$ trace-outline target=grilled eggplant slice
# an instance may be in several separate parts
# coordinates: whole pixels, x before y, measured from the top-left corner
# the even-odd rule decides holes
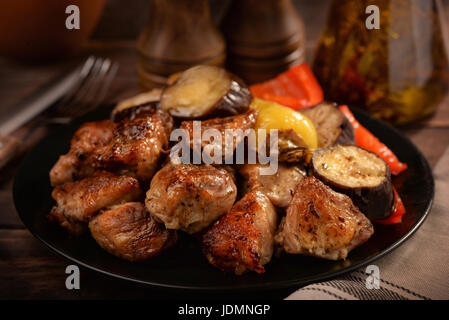
[[[391,215],[394,197],[393,188],[389,166],[382,158],[373,153],[352,145],[338,145],[328,148],[317,150],[312,157],[313,174],[336,191],[348,195],[359,209],[371,220],[384,219]]]
[[[191,68],[183,72],[173,84],[168,86],[163,92],[161,99],[161,108],[169,112],[172,116],[187,119],[202,119],[211,118],[217,116],[225,116],[234,115],[245,112],[249,107],[252,97],[250,90],[240,79],[220,67],[201,65]]]
[[[313,107],[300,110],[300,112],[309,118],[313,123],[317,130],[318,138],[318,144],[320,148],[326,148],[326,147],[338,144],[354,144],[355,140],[354,129],[351,124],[341,111],[335,106],[337,105],[327,102],[323,102]]]
[[[118,103],[114,109],[111,114],[111,121],[118,122],[124,119],[134,120],[136,118],[149,113],[154,109],[158,107],[162,91],[162,89],[158,88],[152,90],[148,92],[142,93],[131,98],[122,101]]]

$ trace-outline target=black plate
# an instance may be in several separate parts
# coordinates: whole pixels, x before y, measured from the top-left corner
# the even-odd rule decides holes
[[[303,285],[337,276],[365,265],[395,249],[415,232],[423,222],[429,212],[434,194],[434,181],[427,161],[414,145],[398,131],[358,110],[353,110],[357,119],[390,147],[399,158],[408,164],[409,169],[399,176],[394,178],[394,183],[405,204],[407,212],[401,224],[390,226],[375,225],[375,235],[365,244],[351,252],[346,260],[336,262],[295,255],[284,256],[279,259],[273,259],[266,267],[266,273],[262,275],[251,273],[240,276],[224,273],[210,266],[202,254],[196,239],[183,235],[176,246],[155,258],[143,263],[132,263],[118,259],[100,248],[89,235],[78,239],[70,238],[62,228],[48,222],[45,217],[53,204],[48,172],[60,155],[68,151],[70,138],[78,126],[86,120],[98,120],[107,118],[110,108],[105,107],[50,135],[26,156],[16,177],[13,191],[16,208],[23,222],[33,235],[45,243],[48,247],[79,265],[116,277],[149,285],[176,288],[215,290],[272,289]]]

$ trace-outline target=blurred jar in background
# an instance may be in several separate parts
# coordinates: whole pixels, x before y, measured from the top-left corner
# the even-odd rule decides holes
[[[182,71],[194,65],[205,64],[223,66],[225,59],[225,43],[212,21],[209,6],[209,0],[151,0],[150,9],[150,14],[147,24],[142,31],[138,39],[137,47],[138,55],[138,71],[141,84],[146,88],[159,87],[166,84],[168,78],[171,74]]]
[[[301,63],[305,60],[305,30],[303,21],[293,6],[290,0],[234,0],[231,5],[222,23],[222,28],[227,44],[227,67],[250,84],[264,81],[273,78],[293,65]]]
[[[322,86],[327,99],[364,108],[375,116],[395,124],[403,124],[415,121],[431,114],[447,92],[449,83],[448,62],[444,39],[447,35],[447,24],[444,20],[444,9],[439,0],[334,0],[331,5],[327,25],[321,37],[314,60],[313,69]],[[380,8],[380,29],[368,30],[365,24],[368,14],[365,13],[366,7],[373,4]]]
[[[80,49],[95,27],[98,21],[104,6],[105,0],[35,0],[31,1],[21,0],[2,1],[0,12],[0,55],[27,61],[48,60],[63,57]],[[65,11],[68,5],[78,5],[80,12],[80,29],[67,30],[65,22],[68,16]]]

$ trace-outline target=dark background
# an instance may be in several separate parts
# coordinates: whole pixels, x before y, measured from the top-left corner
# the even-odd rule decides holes
[[[108,0],[106,4],[100,21],[93,35],[93,38],[100,39],[131,39],[136,37],[139,31],[145,23],[149,14],[149,10],[150,0]],[[293,0],[294,5],[304,21],[306,26],[311,25],[324,26],[327,14],[328,5],[331,0]],[[211,11],[214,21],[218,24],[222,16],[230,4],[230,0],[210,0],[211,7]],[[320,28],[308,28],[308,38],[315,40],[319,37]]]

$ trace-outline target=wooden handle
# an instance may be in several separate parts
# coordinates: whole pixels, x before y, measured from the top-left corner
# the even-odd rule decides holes
[[[0,168],[4,167],[6,164],[18,154],[20,145],[20,140],[12,136],[0,136]]]

